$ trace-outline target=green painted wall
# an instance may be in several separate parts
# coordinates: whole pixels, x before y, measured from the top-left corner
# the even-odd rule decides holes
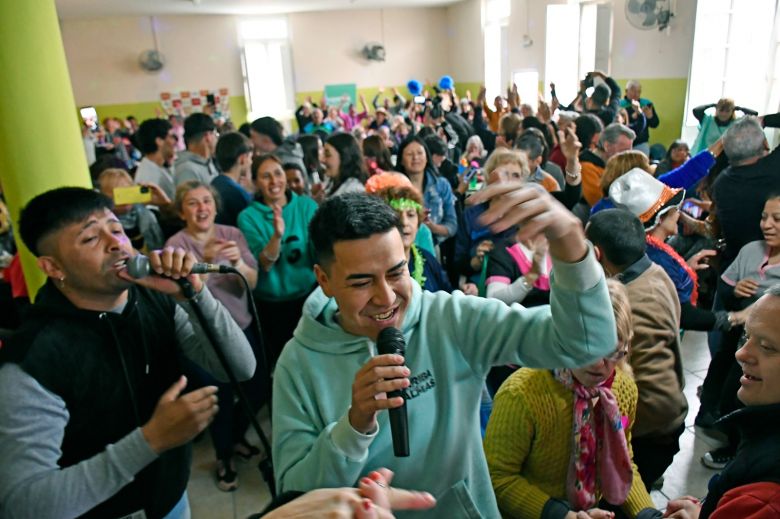
[[[664,78],[660,79],[640,79],[643,88],[642,96],[651,100],[656,106],[661,122],[657,129],[651,129],[651,143],[660,143],[666,146],[679,137],[681,131],[687,86],[687,78]],[[162,109],[158,101],[122,104],[100,105],[95,107],[100,119],[111,116],[122,118],[132,114],[136,116],[140,121],[157,116],[156,109]],[[247,109],[244,96],[230,96],[230,105],[233,122],[238,126],[247,120]],[[469,82],[456,82],[456,91],[459,96],[465,96],[467,89],[471,91],[473,98],[477,96],[482,83],[473,81]],[[309,95],[317,104],[323,95],[320,90],[310,92],[297,92],[295,96],[296,104],[302,104]],[[358,94],[363,94],[369,104],[378,91],[378,87],[358,88]],[[405,85],[397,86],[403,96],[410,97],[409,92]],[[617,79],[618,82],[624,90],[627,79]],[[390,94],[393,87],[385,87],[386,94]]]
[[[638,79],[642,85],[642,96],[652,101],[656,108],[660,121],[659,127],[650,131],[650,143],[660,143],[667,147],[676,139],[680,138],[685,106],[685,101],[687,93],[687,78],[675,78],[643,79]],[[627,79],[617,79],[624,91]]]

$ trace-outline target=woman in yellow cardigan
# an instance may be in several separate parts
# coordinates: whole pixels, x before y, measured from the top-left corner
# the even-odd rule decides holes
[[[584,368],[556,370],[520,369],[507,379],[496,395],[484,442],[484,447],[494,490],[503,516],[513,518],[598,519],[614,517],[613,513],[597,508],[601,499],[619,508],[627,517],[634,518],[657,513],[632,460],[630,433],[635,414],[638,394],[626,360],[632,336],[630,305],[624,288],[618,281],[609,280],[609,289],[617,327],[618,345],[611,356]]]

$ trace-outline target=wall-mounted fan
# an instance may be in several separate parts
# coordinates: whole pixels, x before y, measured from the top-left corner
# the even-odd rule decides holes
[[[383,45],[379,43],[369,43],[364,46],[362,50],[362,54],[364,58],[370,61],[385,61],[386,57],[386,53],[385,49]]]
[[[165,64],[165,59],[163,55],[159,50],[154,17],[150,17],[150,23],[154,46],[154,49],[146,50],[139,55],[138,61],[141,68],[146,71],[153,72],[161,71]]]
[[[645,30],[655,29],[662,30],[668,27],[670,20],[673,15],[671,9],[670,0],[626,0],[626,17],[630,24],[638,29]]]

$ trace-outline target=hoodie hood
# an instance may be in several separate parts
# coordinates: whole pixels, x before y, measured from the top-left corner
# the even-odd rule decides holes
[[[175,162],[175,167],[176,167],[187,162],[194,162],[200,165],[206,166],[209,162],[209,159],[204,158],[201,156],[192,152],[186,150],[177,153],[177,158]]]
[[[317,287],[307,299],[304,305],[302,317],[294,332],[294,336],[305,348],[319,352],[337,355],[347,354],[365,351],[367,346],[375,353],[375,343],[367,337],[354,335],[344,330],[337,321],[338,308],[335,298],[327,297],[323,292],[321,287]],[[407,345],[411,343],[410,339],[412,331],[420,320],[422,291],[419,285],[411,279],[413,291],[411,299],[405,311],[404,318],[401,329],[406,340]]]

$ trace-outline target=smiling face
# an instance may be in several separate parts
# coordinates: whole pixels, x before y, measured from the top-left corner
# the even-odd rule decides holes
[[[64,278],[64,291],[76,305],[85,308],[96,308],[95,302],[118,297],[130,286],[129,282],[118,277],[117,273],[125,268],[126,261],[134,252],[129,239],[125,234],[121,224],[111,211],[105,209],[91,214],[82,221],[69,224],[52,235],[44,238],[39,247],[41,254],[38,259],[39,266],[48,276],[58,280]]]
[[[324,146],[322,162],[326,169],[326,176],[333,178],[338,178],[340,169],[340,155],[337,149],[330,144],[326,143]]]
[[[277,204],[285,205],[286,201],[286,196],[285,192],[287,187],[286,175],[281,164],[271,159],[263,161],[258,167],[255,182],[256,187],[261,196],[264,203],[269,206]]]
[[[743,371],[737,396],[747,406],[765,405],[780,403],[780,323],[777,318],[780,313],[780,297],[766,294],[755,303],[744,328],[750,339],[737,351],[735,356]]]
[[[340,325],[346,332],[375,340],[382,329],[389,327],[401,328],[406,309],[412,297],[412,285],[401,235],[396,228],[386,233],[372,235],[365,239],[349,240],[336,242],[333,247],[333,259],[326,265],[315,265],[315,272],[318,282],[327,296],[335,298],[338,305],[338,317]]]
[[[760,224],[764,239],[769,247],[776,249],[780,246],[780,198],[773,198],[766,201],[762,214]]]
[[[424,147],[416,142],[412,142],[405,147],[401,158],[403,167],[408,174],[420,174],[424,172],[427,164],[427,160]]]
[[[182,208],[179,216],[185,221],[187,229],[192,232],[207,232],[213,227],[216,214],[216,204],[213,195],[210,190],[203,186],[191,190],[184,195],[182,202]]]
[[[303,195],[305,191],[305,182],[301,173],[297,168],[289,168],[285,170],[287,184],[292,191],[299,195]]]

